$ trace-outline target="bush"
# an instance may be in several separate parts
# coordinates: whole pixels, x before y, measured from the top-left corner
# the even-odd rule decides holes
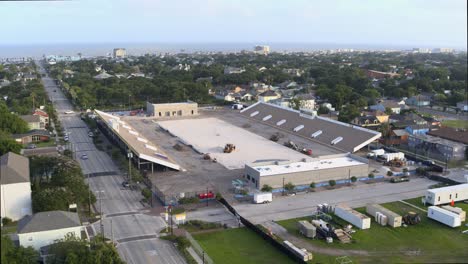
[[[144,196],[146,200],[150,200],[152,195],[152,191],[148,188],[143,188],[141,192],[143,196]]]
[[[173,215],[178,214],[184,213],[186,210],[182,207],[175,207],[174,209],[173,207],[171,211]]]
[[[312,189],[315,189],[316,187],[316,186],[315,182],[313,182],[308,186]]]
[[[294,190],[295,186],[292,182],[288,182],[284,187],[285,190],[289,192]]]
[[[353,182],[353,183],[357,181],[357,177],[353,176],[351,178],[351,182]]]
[[[188,248],[190,245],[190,243],[188,239],[184,237],[180,236],[178,237],[177,237],[175,241],[177,244],[178,249],[181,250]]]
[[[427,171],[426,169],[422,167],[418,167],[416,170],[416,174],[419,175],[426,175]]]
[[[263,192],[270,192],[274,189],[272,187],[266,184],[261,188],[262,193]]]
[[[387,176],[393,176],[393,172],[391,171],[387,171]]]
[[[403,168],[403,172],[406,173],[409,171],[408,168]]]
[[[368,178],[372,179],[376,176],[372,173],[370,173],[368,176]]]
[[[332,188],[333,187],[336,185],[336,181],[334,180],[329,180],[329,184]]]
[[[199,198],[197,197],[182,197],[184,198],[180,198],[179,201],[180,204],[188,204],[199,203]]]
[[[2,220],[2,224],[5,225],[3,226],[8,225],[12,223],[12,219],[11,219],[7,217],[3,217]]]

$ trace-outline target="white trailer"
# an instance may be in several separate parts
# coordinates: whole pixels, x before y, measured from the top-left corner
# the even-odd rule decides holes
[[[339,206],[335,207],[335,215],[352,224],[360,229],[369,229],[371,224],[371,219],[368,217],[356,211],[351,208],[342,206]]]
[[[374,157],[385,154],[385,150],[383,149],[375,149],[377,150],[373,150],[366,155],[369,157]]]
[[[384,160],[384,161],[388,162],[395,159],[403,159],[405,158],[404,153],[400,152],[395,152],[397,153],[386,153],[382,155],[379,155],[379,158]]]
[[[460,216],[460,220],[463,222],[466,221],[466,213],[462,208],[449,206],[450,205],[445,205],[447,206],[441,206],[441,208],[454,213]]]
[[[254,196],[254,203],[258,204],[263,203],[268,203],[272,202],[272,193],[255,193]]]
[[[387,217],[387,224],[392,227],[400,227],[402,224],[402,216],[397,214],[392,211],[377,204],[368,204],[366,207],[366,213],[374,217],[376,217],[377,213],[381,213]]]
[[[428,218],[430,218],[451,227],[456,227],[461,226],[461,220],[459,215],[455,213],[449,211],[436,206],[432,206],[428,207]]]
[[[425,202],[432,205],[448,204],[448,203],[466,200],[468,200],[468,183],[466,184],[461,184],[439,188],[427,190],[425,197]]]

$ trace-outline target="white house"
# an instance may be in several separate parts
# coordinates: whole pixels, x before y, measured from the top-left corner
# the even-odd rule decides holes
[[[55,243],[59,240],[70,234],[78,238],[82,238],[81,235],[82,231],[85,231],[83,226],[81,224],[77,213],[62,211],[48,211],[34,214],[34,215],[25,217],[18,222],[18,236],[20,245],[26,247],[30,246],[37,250],[41,250],[41,248]]]
[[[300,100],[300,110],[309,111],[314,111],[315,109],[315,98],[313,95],[309,94],[300,94],[295,97]]]
[[[14,221],[18,220],[27,215],[31,215],[32,213],[31,190],[29,166],[29,159],[20,155],[10,152],[0,157],[0,172],[1,194],[1,218],[8,217]]]

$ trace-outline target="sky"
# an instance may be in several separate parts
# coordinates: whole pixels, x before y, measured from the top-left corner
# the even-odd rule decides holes
[[[0,19],[3,25],[0,35],[0,45],[23,45],[61,43],[211,43],[329,43],[429,47],[451,47],[467,49],[467,0],[260,0],[73,0],[71,1],[12,1],[8,2],[0,1]]]

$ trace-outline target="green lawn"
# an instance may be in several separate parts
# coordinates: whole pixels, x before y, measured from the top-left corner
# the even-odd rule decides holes
[[[254,232],[246,228],[239,228],[233,229],[193,235],[194,237],[215,263],[232,264],[264,264],[279,263],[283,264],[294,263],[290,258],[276,249]]]
[[[458,128],[468,128],[468,121],[464,120],[444,120],[443,122],[442,120],[442,125],[449,127]]]
[[[335,243],[330,245],[321,240],[315,240],[309,239],[308,241],[313,244],[324,247],[330,247],[344,249],[356,249],[365,250],[379,256],[386,255],[390,262],[401,262],[408,261],[429,262],[433,261],[454,262],[468,259],[468,235],[459,232],[468,228],[464,226],[465,222],[462,227],[454,228],[449,227],[427,218],[425,213],[405,204],[398,202],[383,204],[383,206],[393,211],[402,215],[410,211],[414,211],[419,213],[422,219],[420,224],[413,226],[396,228],[386,227],[382,227],[373,221],[371,225],[371,229],[365,230],[358,230],[353,235],[354,243],[348,244],[343,244]],[[289,219],[278,223],[283,226],[290,232],[296,235],[300,236],[297,229],[296,224],[299,219]],[[374,261],[375,257],[352,257],[359,262],[364,263]],[[420,251],[419,255],[415,256],[405,256],[400,251]],[[423,208],[419,198],[409,200],[409,202]],[[459,203],[458,206],[468,209],[468,204]],[[358,211],[364,212],[364,208],[359,208]],[[301,219],[311,219],[306,217]]]

